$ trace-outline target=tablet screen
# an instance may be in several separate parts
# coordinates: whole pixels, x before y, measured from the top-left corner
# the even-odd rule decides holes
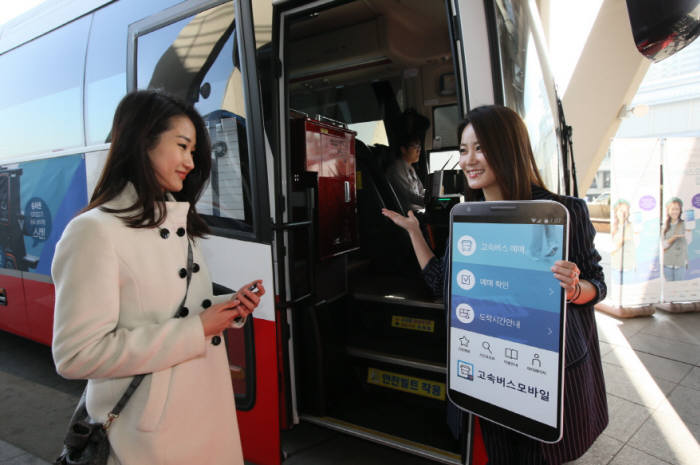
[[[504,223],[503,218],[477,217],[453,217],[451,246],[450,325],[450,362],[449,381],[450,389],[490,405],[533,421],[558,430],[560,415],[559,392],[563,322],[562,313],[563,291],[551,270],[553,263],[564,258],[566,217],[557,219],[549,217],[545,225],[542,218],[527,218],[528,223]],[[469,410],[518,430],[518,424],[507,424],[509,416],[499,412],[480,411],[465,406]],[[533,435],[532,430],[523,433]]]

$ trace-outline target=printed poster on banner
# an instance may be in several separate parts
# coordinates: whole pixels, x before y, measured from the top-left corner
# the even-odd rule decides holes
[[[661,271],[659,247],[660,234],[659,227],[660,203],[659,199],[660,159],[661,142],[655,138],[635,138],[633,139],[614,139],[611,148],[611,173],[614,180],[611,190],[611,209],[610,232],[611,239],[609,279],[612,288],[608,290],[608,295],[613,304],[621,307],[642,305],[659,302],[661,297]]]
[[[700,230],[696,220],[700,211],[700,138],[663,138],[663,205],[661,231],[661,239],[663,275],[663,301],[668,302],[683,302],[700,300]]]
[[[84,154],[73,155],[4,165],[0,165],[0,217],[0,268],[40,274],[49,276],[55,247],[66,225],[87,202],[86,176]]]

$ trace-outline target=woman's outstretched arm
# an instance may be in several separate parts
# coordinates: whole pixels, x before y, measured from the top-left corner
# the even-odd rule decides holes
[[[381,213],[390,219],[394,223],[408,232],[412,245],[421,269],[424,269],[430,261],[435,256],[423,236],[418,219],[415,216],[412,211],[408,211],[408,216],[404,216],[394,211],[383,208]]]

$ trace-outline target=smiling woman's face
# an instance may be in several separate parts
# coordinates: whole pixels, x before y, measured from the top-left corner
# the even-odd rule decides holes
[[[671,202],[668,206],[668,214],[671,219],[675,221],[679,219],[681,213],[681,209],[680,205],[676,202]]]
[[[479,142],[472,125],[470,124],[465,127],[462,133],[460,144],[460,153],[459,164],[467,180],[468,184],[471,189],[482,189],[487,200],[500,200],[489,194],[496,194],[500,195],[500,189],[496,181],[495,173],[489,164]]]
[[[194,167],[193,157],[196,144],[196,130],[190,119],[185,116],[176,116],[170,119],[170,128],[161,134],[155,146],[147,152],[158,183],[164,191],[177,192],[182,191],[184,179]]]

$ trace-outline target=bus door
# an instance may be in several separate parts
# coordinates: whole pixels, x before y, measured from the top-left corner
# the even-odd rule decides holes
[[[385,173],[397,150],[398,118],[411,107],[431,122],[432,129],[425,133],[424,152],[417,170],[425,182],[425,159],[430,148],[457,151],[458,96],[448,20],[451,7],[445,2],[410,1],[398,8],[392,0],[275,2],[273,9],[272,81],[275,124],[279,136],[275,164],[278,208],[276,222],[281,250],[278,268],[283,271],[284,301],[290,340],[285,381],[286,408],[290,427],[301,420],[444,463],[457,464],[469,462],[468,429],[453,416],[445,394],[446,333],[443,302],[426,287],[406,233],[380,214],[383,206],[400,212],[401,206]]]
[[[564,175],[565,160],[561,148],[559,136],[563,130],[557,108],[557,98],[551,70],[548,61],[537,7],[534,1],[498,0],[479,2],[467,0],[451,0],[454,17],[452,34],[453,44],[463,79],[458,80],[461,90],[460,102],[463,113],[476,106],[495,103],[507,106],[519,113],[527,125],[537,164],[546,186],[554,192],[565,193],[567,184]]]
[[[253,279],[263,279],[267,291],[260,305],[242,329],[229,329],[225,335],[238,413],[238,421],[245,459],[261,465],[280,464],[277,344],[274,302],[277,291],[273,274],[271,211],[268,189],[265,140],[256,67],[251,2],[208,0],[181,3],[129,26],[127,79],[129,89],[162,89],[193,103],[207,124],[212,146],[212,170],[210,181],[196,208],[211,227],[211,234],[201,243],[214,281],[214,294],[221,294],[234,291]]]
[[[22,169],[17,166],[5,166],[0,168],[0,277],[0,329],[28,336],[32,333],[28,328],[22,276],[23,272],[28,269],[27,265],[23,227],[24,218],[20,201],[20,182]]]

